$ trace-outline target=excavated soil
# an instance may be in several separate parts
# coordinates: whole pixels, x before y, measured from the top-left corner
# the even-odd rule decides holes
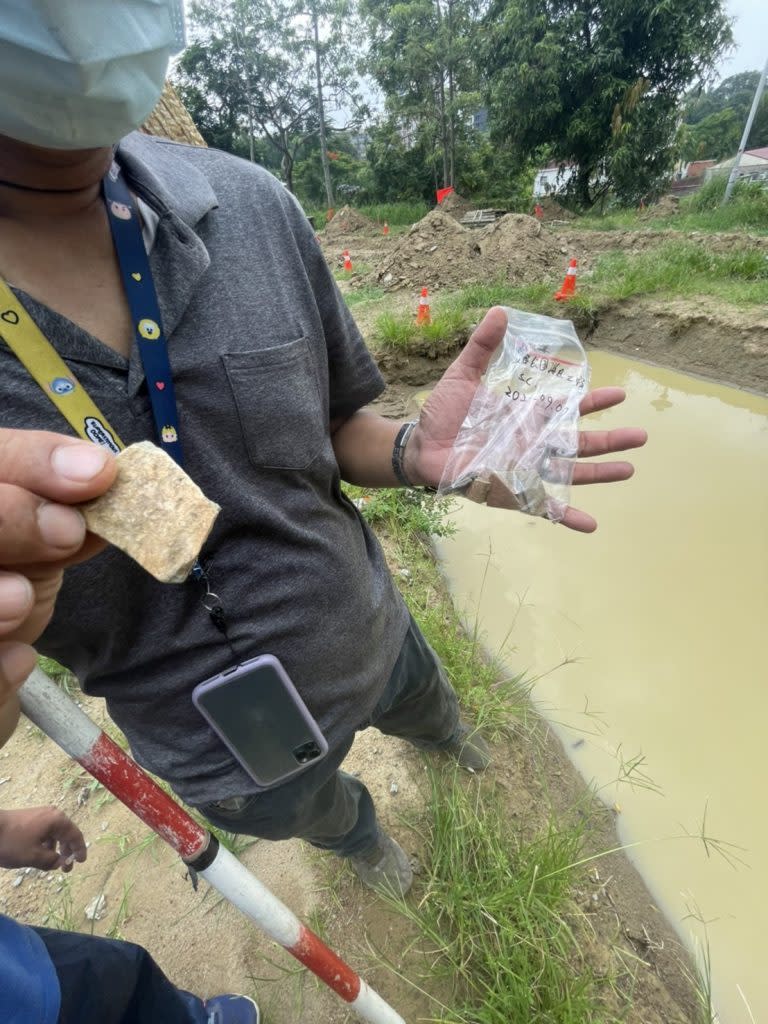
[[[536,218],[520,214],[508,214],[483,230],[480,242],[481,252],[489,267],[489,272],[517,283],[535,282],[547,277],[556,269],[560,269],[563,263],[561,246]]]
[[[443,212],[449,214],[459,222],[465,214],[475,208],[473,203],[455,192],[447,195],[439,205],[439,209]]]
[[[595,321],[580,329],[580,335],[590,345],[760,393],[768,395],[768,311],[757,306],[748,311],[703,298],[695,301],[679,299],[662,301],[648,299],[627,301],[599,312]]]
[[[388,291],[428,287],[432,290],[443,288],[457,288],[467,284],[505,277],[518,283],[533,282],[562,264],[562,246],[546,232],[535,218],[519,214],[508,214],[487,228],[475,229],[465,227],[437,208],[412,227],[389,254],[381,261],[373,275],[376,284]]]
[[[679,198],[671,195],[664,195],[658,202],[647,208],[640,214],[640,219],[645,220],[673,216],[679,213]]]
[[[563,221],[570,221],[576,219],[576,215],[572,212],[561,205],[550,195],[539,198],[538,202],[543,211],[542,222]]]
[[[330,240],[340,239],[347,236],[363,233],[372,233],[378,230],[377,225],[350,206],[345,206],[336,212],[332,219],[328,222],[324,230],[325,236]]]
[[[557,243],[586,266],[594,265],[595,257],[609,251],[620,251],[632,255],[650,251],[665,243],[678,241],[689,242],[702,246],[712,253],[727,254],[756,248],[768,254],[768,236],[733,233],[714,234],[694,231],[684,232],[673,230],[619,231],[587,231],[569,228],[558,231]]]
[[[469,229],[462,226],[449,214],[438,208],[432,211],[410,228],[406,235],[400,237],[391,253],[384,257],[374,273],[375,283],[387,290],[427,287],[432,291],[438,288],[459,287],[468,280],[475,280],[477,274],[482,274],[482,262],[477,236]]]
[[[466,201],[459,197],[450,196],[404,234],[382,235],[381,228],[347,207],[340,211],[319,238],[330,263],[338,263],[342,246],[350,248],[353,264],[372,265],[372,271],[362,273],[349,282],[353,288],[372,284],[390,292],[428,287],[431,292],[491,281],[505,280],[515,284],[532,283],[544,279],[559,283],[571,258],[576,258],[582,271],[591,271],[600,255],[613,250],[633,255],[653,250],[666,242],[683,241],[706,246],[708,251],[727,254],[754,247],[768,254],[768,237],[737,233],[714,234],[668,230],[589,231],[564,222],[567,212],[547,199],[557,218],[548,225],[523,214],[508,214],[485,228],[469,228],[457,222],[456,215]],[[660,207],[655,207],[653,215],[661,215]]]

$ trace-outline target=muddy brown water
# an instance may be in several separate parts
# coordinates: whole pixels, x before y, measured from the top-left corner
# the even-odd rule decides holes
[[[471,624],[478,620],[490,651],[500,652],[512,670],[537,678],[533,695],[580,771],[615,808],[620,837],[662,909],[699,957],[709,944],[715,1000],[722,1024],[768,1021],[768,988],[765,961],[768,950],[768,821],[765,811],[765,738],[768,727],[765,626],[768,615],[768,399],[603,352],[590,353],[594,384],[619,384],[628,390],[626,405],[595,418],[604,428],[628,422],[648,427],[649,445],[635,455],[636,477],[625,484],[574,492],[601,524],[594,536],[582,536],[542,521],[462,502],[456,512],[457,534],[438,548],[458,606]],[[701,832],[734,847],[688,838]]]

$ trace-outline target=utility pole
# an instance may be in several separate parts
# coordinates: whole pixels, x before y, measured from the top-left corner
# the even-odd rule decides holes
[[[729,200],[736,181],[739,177],[738,172],[742,157],[747,145],[750,132],[763,92],[768,74],[768,60],[766,60],[755,94],[750,112],[745,126],[740,145],[735,161],[730,173],[722,203],[725,205]]]

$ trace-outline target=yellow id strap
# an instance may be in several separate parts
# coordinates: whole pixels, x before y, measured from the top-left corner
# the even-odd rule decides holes
[[[124,447],[122,441],[74,375],[39,329],[4,280],[0,277],[0,335],[44,392],[80,436],[117,452]]]

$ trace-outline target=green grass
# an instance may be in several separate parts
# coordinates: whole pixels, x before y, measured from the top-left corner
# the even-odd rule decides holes
[[[386,221],[390,226],[409,226],[420,220],[429,212],[430,208],[425,201],[402,201],[394,203],[364,205],[357,208],[360,213],[371,220],[382,224]]]
[[[580,1024],[601,1020],[596,980],[581,966],[578,943],[565,918],[573,910],[570,892],[572,873],[567,868],[581,859],[584,822],[559,829],[551,824],[532,841],[523,841],[520,829],[510,821],[496,792],[463,785],[465,776],[430,767],[430,800],[424,835],[426,865],[416,901],[396,901],[393,905],[413,922],[429,951],[432,976],[449,981],[455,993],[439,1019],[450,1024],[506,1024],[518,1020],[533,1024]],[[407,567],[409,577],[402,594],[428,640],[439,655],[463,705],[488,736],[497,737],[515,723],[524,724],[529,714],[528,689],[518,678],[504,678],[500,665],[486,656],[478,629],[464,630],[425,539],[453,531],[446,519],[455,503],[415,492],[388,490],[375,493],[361,512],[377,530],[386,534],[388,548],[397,564]]]
[[[485,654],[479,629],[465,630],[437,571],[428,538],[451,536],[455,529],[449,518],[455,502],[419,490],[383,489],[370,491],[346,486],[348,496],[359,501],[361,514],[378,532],[386,535],[394,558],[407,572],[407,582],[401,587],[405,601],[428,641],[443,662],[462,703],[474,721],[493,739],[508,730],[513,716],[523,723],[529,714],[528,689],[517,677],[506,677],[500,665]]]
[[[418,325],[414,314],[394,314],[387,312],[381,314],[374,323],[372,340],[375,348],[384,351],[423,352],[434,357],[443,352],[450,352],[463,338],[466,332],[466,318],[463,310],[450,303],[442,303],[433,313],[429,324]]]
[[[518,1021],[528,1024],[588,1024],[615,1020],[603,1011],[599,986],[607,980],[595,977],[582,959],[579,940],[569,922],[575,915],[571,895],[574,874],[566,868],[580,860],[586,827],[585,822],[561,827],[551,822],[531,840],[523,839],[519,825],[504,815],[502,802],[492,790],[485,794],[480,786],[466,786],[457,775],[429,769],[430,789],[429,826],[425,838],[427,869],[418,903],[398,902],[398,909],[414,923],[431,953],[433,974],[450,981],[454,989],[450,1007],[444,1007],[440,1020],[446,1024],[505,1024]]]
[[[618,301],[638,296],[660,293],[681,296],[696,295],[717,296],[738,305],[768,302],[768,260],[761,250],[745,248],[729,253],[713,253],[707,246],[683,241],[667,243],[651,252],[631,256],[621,253],[609,253],[599,258],[592,276],[582,287],[584,295],[594,294],[601,301]]]
[[[340,267],[334,268],[332,272],[336,281],[345,281],[350,280],[356,277],[361,277],[370,273],[372,269],[371,265],[363,262],[353,261],[353,267],[352,271],[347,271]]]
[[[603,216],[595,212],[587,214],[573,223],[574,227],[605,231],[624,230],[658,230],[673,229],[682,231],[725,232],[748,231],[759,234],[768,234],[768,191],[755,183],[739,182],[735,187],[731,198],[727,204],[722,204],[726,181],[722,177],[711,181],[695,194],[682,200],[677,213],[666,217],[641,217],[639,210],[615,210]]]
[[[369,302],[379,301],[384,298],[386,294],[383,289],[376,286],[366,285],[356,289],[348,291],[344,296],[346,304],[350,307]]]
[[[672,298],[700,296],[716,297],[736,306],[762,305],[768,303],[768,253],[746,245],[731,252],[714,252],[705,245],[683,240],[670,240],[648,252],[630,255],[622,252],[606,253],[599,257],[592,273],[579,276],[577,296],[566,304],[554,301],[555,282],[545,282],[515,286],[503,281],[470,285],[435,301],[431,326],[418,328],[412,315],[384,312],[375,321],[371,339],[374,350],[394,350],[408,353],[450,351],[465,341],[471,324],[493,305],[509,306],[560,317],[567,316],[582,325],[594,319],[601,308],[632,298],[654,295]]]
[[[430,207],[426,202],[415,200],[381,204],[372,204],[354,207],[359,213],[375,223],[383,224],[387,222],[390,227],[394,229],[409,227],[424,217],[429,212]],[[327,210],[323,208],[314,208],[306,211],[307,215],[313,218],[316,231],[322,231],[327,225]],[[340,201],[336,207],[337,211],[347,204]]]

